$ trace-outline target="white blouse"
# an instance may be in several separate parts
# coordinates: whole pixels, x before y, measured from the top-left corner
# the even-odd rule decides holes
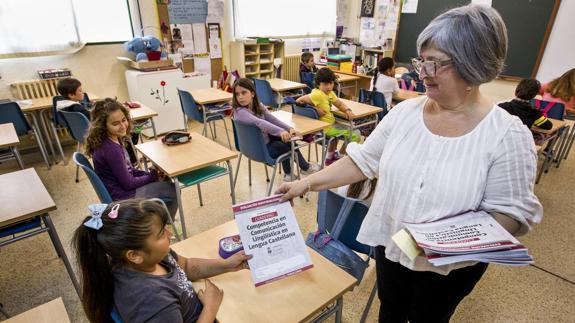
[[[387,104],[388,110],[390,110],[392,101],[393,95],[399,91],[399,87],[398,82],[395,78],[380,73],[374,86],[372,77],[371,83],[370,90],[375,87],[376,91],[383,93]]]
[[[363,144],[351,143],[347,149],[348,155],[368,178],[379,177],[372,204],[358,234],[358,241],[373,246],[385,246],[387,258],[415,271],[431,271],[445,275],[454,269],[471,265],[476,262],[466,262],[437,267],[432,265],[422,255],[412,261],[396,246],[391,237],[403,227],[402,221],[417,223],[429,222],[473,210],[502,213],[520,222],[521,228],[517,235],[526,234],[534,223],[539,223],[542,217],[543,209],[533,191],[537,159],[533,138],[529,131],[518,118],[495,106],[471,132],[459,137],[443,137],[431,133],[424,124],[423,110],[427,97],[423,97],[401,102],[389,112]]]

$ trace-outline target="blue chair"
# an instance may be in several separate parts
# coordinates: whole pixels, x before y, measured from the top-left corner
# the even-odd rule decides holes
[[[359,242],[356,238],[362,223],[369,209],[365,203],[355,199],[342,196],[337,193],[330,190],[319,191],[318,197],[317,218],[319,226],[325,227],[332,237],[341,242],[354,251],[367,256],[366,261],[367,262],[374,257],[374,251],[372,247]],[[338,217],[341,216],[340,211],[346,200],[349,201],[354,201],[353,206],[349,209],[349,213],[346,220],[343,225],[341,231],[334,232],[334,225]],[[365,322],[368,313],[374,298],[377,291],[377,281],[373,287],[368,301],[362,315],[360,322]]]
[[[565,106],[563,103],[558,102],[548,101],[538,99],[534,99],[530,102],[537,108],[541,110],[541,111],[546,117],[560,120],[564,120]]]
[[[280,108],[276,100],[271,86],[267,80],[254,78],[253,80],[255,85],[256,93],[260,102],[265,105],[276,109]]]
[[[359,102],[379,107],[384,110],[376,115],[378,115],[378,120],[381,121],[388,111],[388,105],[382,92],[374,91],[369,91],[365,89],[360,89],[359,98]]]
[[[262,163],[267,166],[273,167],[273,171],[271,180],[268,185],[267,196],[271,195],[271,191],[275,178],[277,167],[282,161],[291,157],[291,151],[281,155],[276,158],[271,157],[267,148],[261,129],[255,126],[232,120],[235,136],[237,139],[241,154],[246,156],[248,159],[249,179],[249,183],[251,186],[251,160]],[[239,159],[237,164],[236,175],[233,184],[234,188],[236,183],[241,159]]]
[[[65,100],[65,98],[61,95],[52,97],[52,110],[51,108],[52,114],[51,123],[52,135],[53,135],[62,158],[64,165],[67,165],[67,161],[64,154],[61,142],[60,142],[58,134],[58,129],[68,129],[65,120],[58,114],[57,105],[59,101]],[[44,110],[40,113],[44,114],[48,110]]]
[[[305,94],[309,94],[315,87],[315,85],[314,80],[315,76],[313,72],[300,72],[300,82],[308,86],[305,88],[303,90]]]
[[[47,153],[43,143],[41,137],[40,131],[34,127],[31,127],[19,106],[16,102],[6,102],[0,104],[0,124],[5,123],[11,123],[13,124],[17,134],[20,137],[29,134],[33,134],[36,139],[39,148],[41,152],[48,169],[50,169],[50,165]]]
[[[90,124],[89,120],[81,113],[79,112],[57,111],[65,122],[71,135],[73,139],[77,141],[77,152],[80,152],[81,147],[85,140],[86,135]],[[76,169],[76,183],[79,182],[79,166]]]
[[[77,166],[82,168],[85,173],[90,181],[101,203],[108,204],[113,202],[113,200],[107,189],[102,181],[99,177],[95,172],[90,162],[84,155],[79,152],[74,152],[73,159]]]
[[[178,93],[182,110],[184,114],[184,121],[185,129],[188,130],[188,125],[186,117],[197,121],[203,124],[202,135],[207,136],[207,125],[211,122],[214,126],[210,128],[212,139],[215,139],[217,135],[214,121],[220,120],[223,122],[228,142],[229,148],[232,149],[228,131],[226,122],[225,121],[225,112],[232,110],[231,106],[227,105],[219,106],[206,106],[204,109],[200,110],[192,95],[187,91],[178,89]]]

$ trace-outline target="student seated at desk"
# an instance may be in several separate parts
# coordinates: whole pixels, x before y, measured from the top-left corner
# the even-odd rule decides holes
[[[310,94],[298,98],[296,102],[301,105],[309,104],[314,106],[321,120],[333,125],[324,132],[327,137],[350,136],[350,132],[348,128],[335,123],[335,117],[331,110],[331,104],[337,107],[340,111],[344,112],[349,120],[353,119],[354,115],[351,109],[344,104],[337,96],[333,90],[334,84],[336,80],[336,76],[333,71],[328,68],[322,68],[316,73],[315,82],[317,88],[312,90]],[[337,145],[337,139],[332,141],[328,148],[326,164],[329,165],[341,157],[336,151]],[[360,135],[355,130],[352,134],[352,141],[356,142],[360,142]],[[340,150],[341,155],[345,154],[345,143]]]
[[[559,102],[565,105],[566,112],[575,113],[575,68],[574,68],[562,74],[562,76],[555,79],[548,83],[541,86],[540,94],[542,95],[543,100]]]
[[[72,112],[79,112],[85,115],[88,120],[90,120],[90,113],[86,102],[83,102],[84,98],[84,93],[82,89],[82,85],[80,81],[74,78],[65,78],[58,81],[57,85],[57,89],[60,94],[64,99],[57,102],[56,107],[57,109]]]
[[[532,79],[522,79],[516,88],[515,92],[516,98],[508,102],[501,103],[497,104],[511,114],[520,118],[523,123],[530,129],[533,125],[546,130],[551,129],[553,125],[552,122],[545,117],[542,112],[531,104],[531,100],[539,93],[541,85],[539,81]]]
[[[399,86],[397,81],[395,78],[395,70],[394,66],[395,64],[393,59],[389,57],[383,57],[378,63],[378,68],[372,80],[371,86],[372,90],[379,92],[383,94],[389,110],[391,106],[392,100],[393,95],[397,94],[399,90]]]
[[[94,169],[105,185],[113,200],[119,200],[137,197],[148,198],[160,198],[165,202],[173,217],[177,211],[176,194],[175,188],[172,183],[164,181],[165,175],[155,169],[148,172],[133,168],[127,153],[124,143],[129,137],[132,126],[128,109],[123,105],[114,99],[108,98],[95,103],[92,112],[92,120],[86,140],[86,153],[93,158]]]
[[[310,52],[305,52],[301,54],[300,71],[300,73],[305,72],[311,73],[315,73],[319,70],[318,69],[315,65],[314,58],[313,54]]]
[[[77,262],[81,273],[83,307],[90,322],[112,322],[111,315],[113,309],[124,322],[214,322],[223,297],[223,292],[206,278],[228,272],[232,272],[247,268],[248,257],[241,251],[226,259],[210,259],[188,258],[179,255],[170,249],[170,238],[172,234],[166,227],[169,214],[160,202],[152,200],[133,199],[116,202],[108,205],[96,204],[89,206],[90,214],[75,231],[73,241]],[[191,280],[205,279],[205,288],[196,293],[193,288]]]
[[[234,120],[247,124],[251,124],[261,129],[264,136],[270,156],[274,158],[291,151],[291,138],[295,136],[302,136],[296,130],[275,117],[268,110],[265,105],[261,104],[257,96],[253,82],[249,79],[245,78],[240,78],[233,84],[233,98],[232,105],[234,109]],[[295,151],[302,173],[306,175],[316,172],[321,168],[316,164],[309,164],[298,149]],[[282,163],[282,167],[285,175],[283,180],[286,182],[291,180],[291,163],[290,159],[285,159]]]

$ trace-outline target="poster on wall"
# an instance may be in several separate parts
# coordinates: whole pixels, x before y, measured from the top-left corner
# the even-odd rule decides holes
[[[361,5],[361,13],[360,17],[368,17],[370,18],[374,16],[375,6],[376,0],[362,0]]]
[[[402,8],[402,13],[417,13],[418,0],[404,0]]]
[[[182,24],[205,23],[207,18],[208,10],[208,2],[205,0],[170,0],[170,1],[167,7],[168,9],[169,19],[171,24]]]

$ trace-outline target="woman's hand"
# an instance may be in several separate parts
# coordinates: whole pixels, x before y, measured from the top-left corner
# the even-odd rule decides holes
[[[288,143],[286,142],[290,142],[291,138],[291,136],[290,132],[286,131],[284,131],[280,133],[280,136],[283,142]]]
[[[282,201],[286,201],[291,200],[296,197],[304,195],[308,190],[308,186],[306,182],[302,180],[292,182],[284,182],[275,192],[275,194],[284,194],[281,198]]]
[[[215,316],[220,306],[223,299],[224,294],[223,290],[220,289],[208,279],[205,279],[205,288],[198,291],[198,297],[204,307],[204,310],[208,311]]]
[[[252,258],[252,255],[246,255],[244,251],[243,250],[236,253],[223,261],[225,261],[225,266],[228,272],[233,272],[249,268],[247,261],[248,260]]]

